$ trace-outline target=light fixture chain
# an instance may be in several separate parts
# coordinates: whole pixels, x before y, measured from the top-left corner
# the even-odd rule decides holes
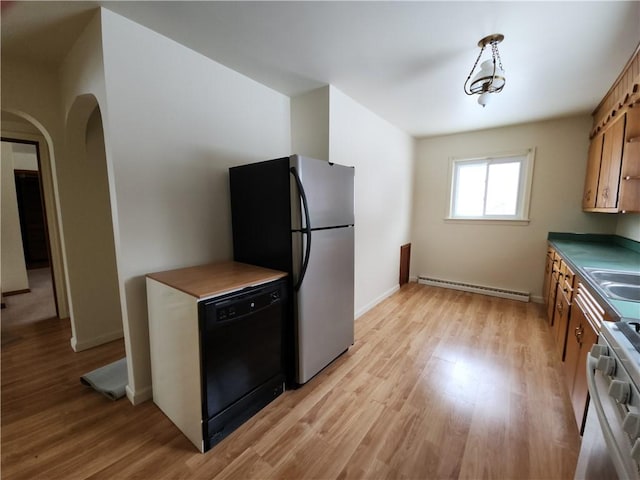
[[[497,42],[493,41],[492,43],[491,41],[492,50],[492,54],[495,60],[497,57],[498,64],[501,71],[504,71],[499,52],[497,45]]]
[[[485,48],[484,44],[481,48],[480,52],[471,70],[466,81],[465,82],[464,87],[465,93],[469,94],[467,95],[472,95],[471,91],[467,92],[467,85],[473,74]]]

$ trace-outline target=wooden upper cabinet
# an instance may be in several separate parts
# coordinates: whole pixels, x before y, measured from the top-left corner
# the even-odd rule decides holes
[[[619,118],[605,131],[602,152],[596,204],[596,208],[617,209],[618,195],[624,141],[626,114]]]
[[[640,213],[640,103],[631,108],[627,112],[627,116],[624,149],[622,163],[618,210],[624,213],[631,212]]]
[[[610,89],[592,114],[594,122],[590,135],[591,139],[582,205],[583,211],[610,213],[640,212],[640,43],[635,51]]]
[[[583,210],[595,208],[597,195],[597,191],[600,171],[604,134],[601,133],[594,137],[590,144],[586,176],[582,206]]]

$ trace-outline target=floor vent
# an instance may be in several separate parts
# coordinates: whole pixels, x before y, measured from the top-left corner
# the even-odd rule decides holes
[[[468,292],[482,294],[526,302],[530,302],[530,294],[522,292],[508,290],[469,284],[420,276],[418,278],[418,283],[428,285],[445,288],[460,290]]]

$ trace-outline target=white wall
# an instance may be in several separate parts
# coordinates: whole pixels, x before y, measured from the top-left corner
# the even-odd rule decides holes
[[[356,316],[360,316],[399,287],[399,268],[400,246],[410,241],[413,162],[413,139],[407,134],[362,106],[331,85],[330,90],[330,135],[329,160],[336,163],[355,167],[355,304]]]
[[[1,197],[0,202],[1,212],[0,237],[1,253],[1,277],[0,281],[2,293],[17,292],[29,289],[21,232],[15,184],[14,167],[14,159],[12,143],[2,141],[1,145],[0,168],[0,187]]]
[[[41,166],[40,174],[43,185],[43,199],[47,214],[47,223],[53,272],[56,287],[55,291],[60,318],[66,318],[69,314],[65,273],[63,264],[64,260],[64,253],[62,249],[62,233],[59,229],[59,206],[57,198],[55,159],[64,142],[62,137],[63,125],[60,108],[59,81],[55,72],[41,66],[23,62],[3,55],[1,59],[1,102],[3,118],[9,118],[8,122],[2,121],[2,133],[12,138],[18,138],[39,143]],[[34,134],[34,128],[37,129],[38,134]]]
[[[61,66],[61,88],[65,119],[65,133],[64,154],[58,157],[57,172],[66,257],[70,300],[72,333],[71,344],[76,352],[123,337],[123,327],[111,207],[112,198],[100,107],[105,97],[100,14],[96,13],[74,44]]]
[[[414,197],[412,274],[528,292],[535,297],[541,296],[547,232],[614,233],[617,216],[581,212],[581,208],[591,117],[584,115],[562,119],[418,140]],[[470,156],[519,149],[536,147],[529,225],[495,224],[465,222],[461,223],[445,222],[449,197],[449,157]]]
[[[640,242],[640,214],[618,214],[616,229],[615,234],[624,237]]]
[[[329,160],[329,128],[330,124],[329,111],[329,100],[330,88],[328,85],[291,98],[291,127],[292,147],[291,152],[305,156],[325,160]]]
[[[106,102],[102,104],[107,155],[113,169],[112,204],[115,219],[116,247],[124,308],[125,335],[129,362],[128,396],[134,403],[150,396],[150,373],[145,273],[233,258],[228,181],[228,167],[235,165],[273,158],[290,154],[290,102],[288,98],[181,45],[111,12],[102,10],[102,32],[106,93]]]

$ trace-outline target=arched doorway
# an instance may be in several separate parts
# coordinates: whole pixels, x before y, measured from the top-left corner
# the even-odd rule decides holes
[[[114,237],[110,190],[101,111],[94,95],[82,95],[76,99],[67,116],[65,156],[57,163],[57,168],[68,275],[72,332],[71,346],[78,352],[123,337],[122,316]]]
[[[50,135],[36,122],[27,116],[2,110],[2,170],[0,174],[2,182],[2,281],[3,303],[2,328],[53,318],[68,318],[68,307],[64,277],[64,267],[54,189]]]

